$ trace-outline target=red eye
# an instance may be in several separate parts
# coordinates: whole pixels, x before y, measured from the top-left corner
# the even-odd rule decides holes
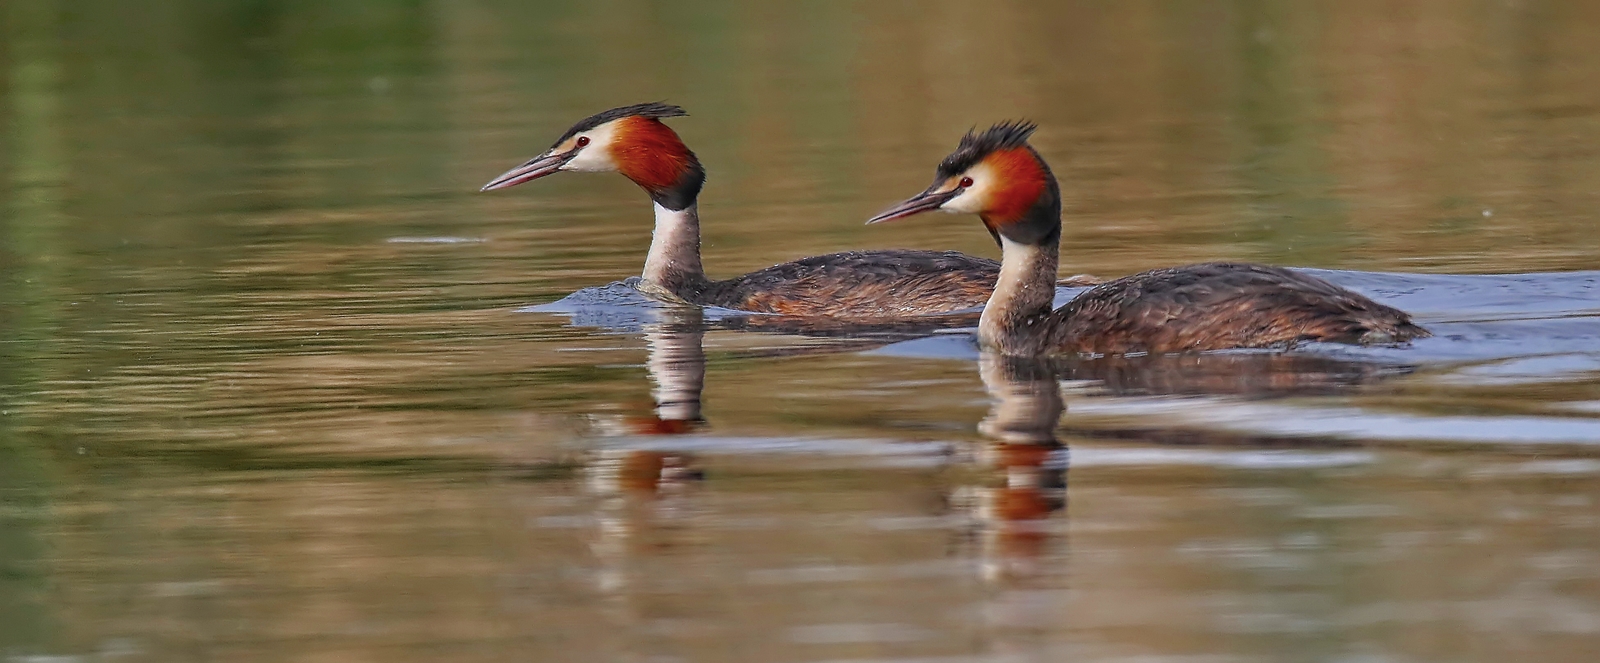
[[[576,146],[580,148],[587,146],[590,142],[590,138],[586,136],[577,137]]]
[[[971,177],[962,177],[958,183],[958,187],[962,188],[966,188],[972,186],[974,182]]]

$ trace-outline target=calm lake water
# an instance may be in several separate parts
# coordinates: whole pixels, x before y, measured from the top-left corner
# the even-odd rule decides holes
[[[1600,647],[1600,81],[1600,4],[1575,0],[1368,3],[750,2],[291,2],[194,0],[151,4],[38,0],[0,4],[0,624],[0,662],[338,661],[919,662],[1592,661]],[[1294,352],[1027,363],[981,358],[965,332],[799,330],[778,321],[660,308],[613,282],[638,273],[650,235],[648,199],[617,175],[564,175],[488,195],[475,190],[596,110],[659,98],[694,114],[671,122],[707,164],[705,264],[718,277],[824,251],[895,246],[999,255],[975,219],[941,216],[870,228],[862,220],[921,187],[966,128],[1026,115],[1067,196],[1062,274],[1118,275],[1197,260],[1241,259],[1304,267],[1413,312],[1438,335],[1403,349],[1310,347]]]

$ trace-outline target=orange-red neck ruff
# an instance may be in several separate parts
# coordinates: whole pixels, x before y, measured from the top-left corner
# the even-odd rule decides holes
[[[655,192],[665,190],[678,184],[683,175],[690,170],[693,154],[670,127],[655,119],[635,116],[620,120],[611,150],[619,172],[648,191]]]
[[[984,161],[996,182],[996,186],[990,191],[985,211],[981,216],[986,226],[993,229],[1020,221],[1039,200],[1047,188],[1049,175],[1032,151],[1024,147],[996,151],[985,157]]]

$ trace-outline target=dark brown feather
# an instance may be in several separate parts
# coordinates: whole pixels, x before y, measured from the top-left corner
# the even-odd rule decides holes
[[[1207,263],[1144,272],[1096,286],[1054,312],[1039,324],[1049,332],[1037,336],[1042,345],[1035,353],[1096,353],[1100,354],[1157,353],[1238,348],[1287,347],[1299,342],[1396,343],[1430,335],[1412,322],[1408,314],[1318,278],[1276,267],[1238,263]]]
[[[799,316],[846,316],[856,318],[888,318],[946,312],[982,306],[988,299],[998,276],[999,262],[954,252],[888,250],[864,252],[846,252],[811,257],[770,267],[724,281],[705,283],[694,297],[685,297],[692,303],[741,310]]]

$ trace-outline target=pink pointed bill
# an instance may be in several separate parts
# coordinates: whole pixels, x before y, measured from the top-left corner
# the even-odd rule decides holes
[[[949,191],[941,192],[930,189],[896,205],[882,212],[868,220],[866,224],[874,224],[902,219],[925,212],[936,210],[944,204],[961,193],[961,187]]]
[[[554,155],[544,155],[531,160],[502,174],[481,188],[480,191],[488,191],[506,188],[559,172],[561,167],[571,159],[574,153]]]

